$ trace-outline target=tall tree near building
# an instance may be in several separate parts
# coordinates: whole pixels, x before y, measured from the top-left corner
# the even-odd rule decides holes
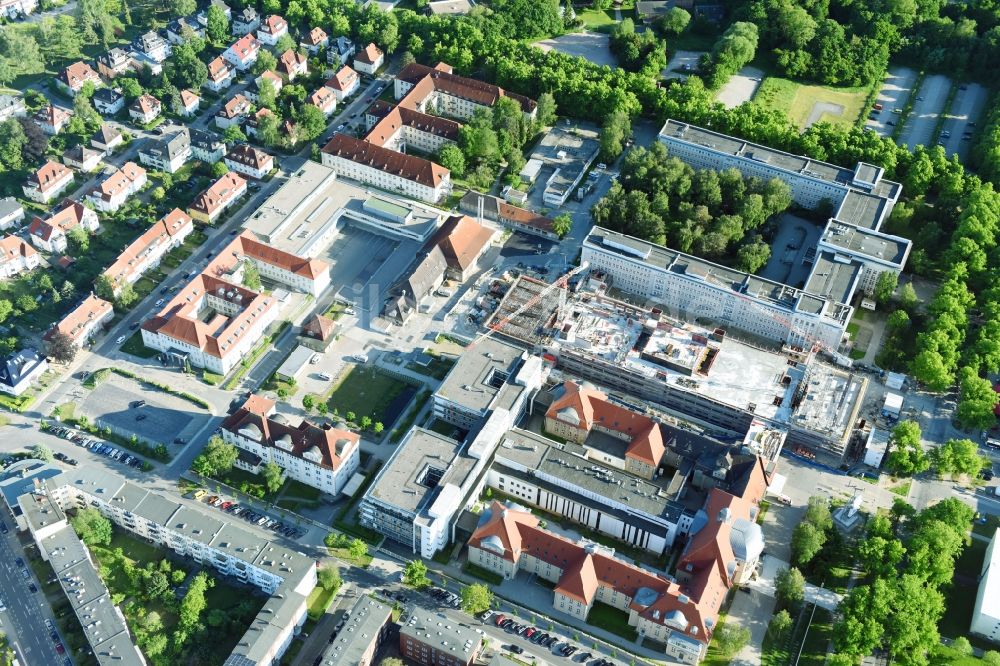
[[[206,16],[206,34],[211,41],[218,45],[224,44],[229,38],[230,29],[229,22],[223,10],[215,4],[211,4],[208,9]]]
[[[46,345],[48,356],[54,360],[66,364],[71,363],[74,359],[78,350],[72,339],[67,334],[60,332],[56,332],[51,336]]]

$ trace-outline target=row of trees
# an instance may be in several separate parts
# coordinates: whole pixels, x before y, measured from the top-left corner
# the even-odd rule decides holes
[[[610,34],[609,47],[616,57],[620,66],[633,71],[643,71],[648,75],[658,76],[666,66],[666,44],[663,40],[659,39],[654,31],[647,30],[640,33],[636,32],[634,23],[631,18],[626,18],[614,25]]]
[[[879,514],[869,522],[865,538],[858,546],[859,559],[869,574],[868,582],[854,587],[838,608],[842,618],[834,628],[834,639],[838,654],[836,664],[854,664],[880,646],[887,648],[896,662],[914,664],[927,663],[927,655],[939,646],[938,623],[944,612],[944,598],[940,588],[952,582],[956,559],[964,548],[974,511],[957,499],[949,498],[915,515],[904,523],[902,518],[913,513],[907,505],[893,512],[893,519]]]
[[[697,170],[679,159],[669,156],[664,145],[656,141],[650,148],[638,147],[629,152],[623,160],[620,180],[613,184],[607,195],[592,208],[591,215],[596,224],[685,252],[715,259],[731,255],[737,247],[736,257],[741,269],[753,272],[763,267],[769,256],[769,247],[758,233],[769,218],[789,208],[792,201],[790,187],[779,179],[764,180],[744,177],[736,168],[719,172],[709,169]]]
[[[730,25],[713,47],[712,51],[704,56],[700,64],[709,86],[714,89],[721,87],[732,75],[755,58],[759,38],[757,25],[749,22],[737,21]]]

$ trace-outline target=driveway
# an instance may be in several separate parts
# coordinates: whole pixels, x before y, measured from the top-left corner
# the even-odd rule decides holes
[[[750,590],[737,589],[726,619],[727,624],[732,624],[748,629],[750,633],[750,639],[744,647],[730,662],[730,666],[755,666],[762,663],[761,655],[763,642],[771,616],[773,615],[776,602],[772,596],[751,588]]]
[[[690,51],[678,50],[673,55],[662,73],[663,79],[677,79],[686,80],[691,72],[697,69],[700,58],[706,52],[700,51]]]
[[[721,103],[727,108],[734,108],[752,99],[760,85],[764,74],[762,70],[752,66],[746,66],[733,76],[729,80],[719,91],[716,96],[716,100]]]

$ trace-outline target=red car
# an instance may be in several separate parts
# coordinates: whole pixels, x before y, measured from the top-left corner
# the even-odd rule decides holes
[[[224,510],[228,509],[228,508],[234,503],[230,501],[226,501],[225,503],[224,501],[220,508]]]
[[[495,626],[500,626],[501,623],[506,619],[504,615],[500,614],[495,617],[494,622],[495,620]]]
[[[57,653],[61,655],[65,653],[65,649],[62,643],[57,643],[55,647]]]

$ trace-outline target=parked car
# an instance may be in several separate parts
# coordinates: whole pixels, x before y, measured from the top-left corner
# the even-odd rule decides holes
[[[115,344],[121,345],[127,338],[128,337],[123,335],[121,336],[120,336],[116,339]]]

